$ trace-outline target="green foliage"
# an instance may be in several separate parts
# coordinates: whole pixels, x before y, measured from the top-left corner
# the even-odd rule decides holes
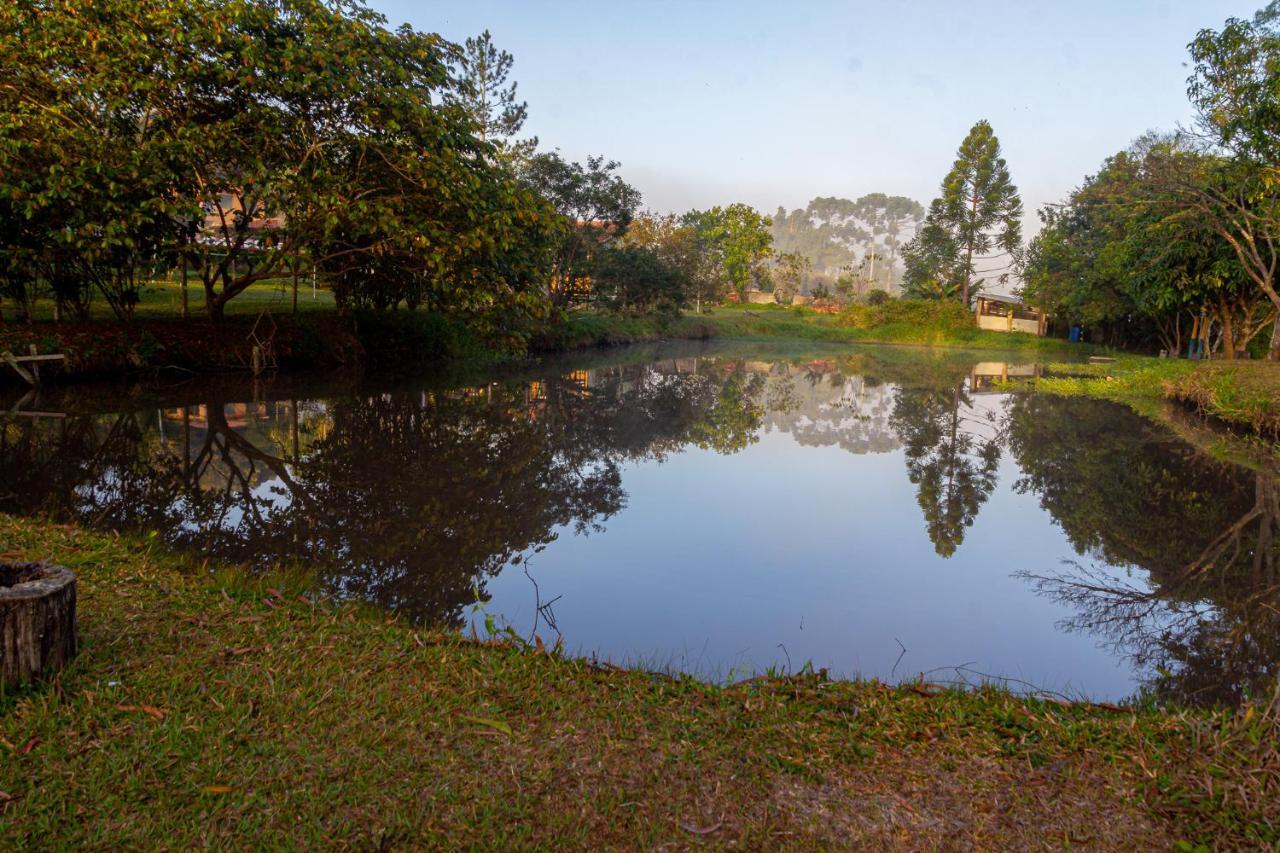
[[[1214,184],[1185,187],[1184,205],[1231,245],[1250,280],[1270,302],[1276,314],[1267,357],[1280,359],[1280,292],[1277,288],[1276,274],[1280,259],[1280,145],[1280,3],[1273,0],[1250,20],[1229,19],[1220,31],[1202,30],[1189,46],[1194,66],[1187,91],[1197,111],[1201,130],[1229,156],[1230,166]]]
[[[332,280],[340,307],[423,304],[473,317],[506,336],[540,314],[556,221],[544,201],[512,179],[474,132],[473,118],[451,97],[450,63],[458,50],[439,37],[403,27],[391,32],[384,19],[359,3],[304,0],[282,4],[204,0],[107,0],[90,6],[9,4],[0,14],[0,49],[20,77],[0,89],[0,199],[6,290],[22,299],[34,282],[47,282],[59,293],[70,272],[95,286],[123,317],[137,301],[137,270],[143,263],[188,261],[196,271],[210,318],[220,321],[228,303],[256,284],[303,262]]]
[[[615,173],[621,164],[598,157],[588,157],[585,165],[564,160],[556,151],[533,156],[522,165],[521,176],[524,183],[550,202],[558,217],[558,238],[552,264],[550,284],[547,294],[555,307],[563,308],[586,299],[590,291],[589,281],[597,249],[624,235],[640,205],[641,194]]]
[[[772,240],[769,230],[770,220],[746,204],[736,203],[723,208],[716,207],[706,211],[694,210],[685,215],[683,222],[693,227],[697,233],[700,250],[706,254],[720,281],[732,288],[741,300],[752,283],[759,283],[768,276],[763,263],[773,255]]]
[[[907,264],[905,284],[909,294],[947,298],[957,289],[961,303],[967,306],[973,294],[985,280],[974,276],[1009,268],[1009,263],[1000,263],[1000,256],[1011,257],[1019,250],[1022,204],[1000,151],[1000,145],[989,123],[984,120],[975,124],[961,144],[953,167],[942,182],[941,195],[931,203],[923,228],[904,252]],[[998,278],[1002,282],[1008,279],[1006,272]]]
[[[668,317],[677,315],[686,298],[686,280],[681,270],[668,264],[654,250],[637,246],[605,246],[596,251],[592,276],[593,289],[597,300],[616,310],[644,313],[658,312]]]
[[[1280,29],[1280,2],[1272,0],[1251,19],[1227,19],[1221,31],[1202,29],[1189,46],[1194,68],[1188,83],[1188,94],[1199,113],[1203,127],[1217,137],[1224,147],[1250,160],[1273,165],[1280,161],[1280,90],[1276,87],[1280,77]]]
[[[876,302],[850,306],[839,315],[838,322],[842,325],[857,329],[870,329],[895,325],[914,325],[924,329],[962,333],[973,329],[972,314],[958,303],[911,299],[883,299]]]
[[[179,147],[154,114],[156,81],[167,71],[168,57],[158,55],[153,43],[184,25],[189,10],[147,0],[121,1],[77,9],[69,4],[12,3],[0,8],[0,50],[4,58],[5,79],[0,85],[0,288],[26,313],[40,289],[47,289],[73,315],[84,316],[93,291],[105,299],[119,318],[128,320],[137,301],[139,269],[158,253],[175,232],[173,219],[182,209],[171,166]]]
[[[809,258],[794,252],[786,252],[776,256],[772,275],[775,291],[775,296],[780,302],[789,303],[794,296],[801,292],[807,274],[811,267]]]
[[[1061,205],[1042,209],[1043,230],[1032,241],[1023,263],[1024,297],[1042,306],[1067,323],[1080,323],[1093,328],[1096,338],[1118,345],[1160,346],[1174,353],[1184,350],[1195,315],[1210,314],[1220,335],[1223,355],[1233,357],[1273,319],[1268,302],[1249,277],[1229,243],[1199,212],[1185,203],[1186,192],[1209,193],[1227,179],[1225,160],[1189,149],[1177,139],[1148,137],[1107,160],[1099,174],[1091,177]]]
[[[672,304],[687,305],[691,303],[700,311],[703,299],[712,299],[717,290],[716,271],[704,244],[695,228],[674,215],[660,215],[645,212],[636,218],[621,239],[622,246],[641,248],[653,253],[664,268],[663,276],[669,274],[677,280],[680,291],[679,298],[671,300]]]
[[[506,51],[499,51],[493,43],[489,31],[485,30],[480,36],[466,39],[460,51],[455,54],[453,65],[457,82],[456,93],[452,95],[471,117],[482,141],[492,142],[511,158],[529,157],[537,143],[537,138],[517,142],[514,138],[527,119],[527,103],[517,100],[517,82],[507,83],[515,58]]]

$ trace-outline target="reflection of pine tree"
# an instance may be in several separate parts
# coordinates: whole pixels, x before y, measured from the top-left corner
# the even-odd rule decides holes
[[[965,529],[971,525],[996,485],[996,473],[1001,453],[999,434],[991,420],[982,418],[975,412],[962,383],[944,390],[903,388],[898,391],[891,422],[904,446],[909,479],[919,487],[918,500],[925,517],[927,531],[937,553],[945,558],[951,556],[963,541]]]

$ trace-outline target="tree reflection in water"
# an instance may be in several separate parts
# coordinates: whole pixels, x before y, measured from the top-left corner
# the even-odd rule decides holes
[[[1120,406],[1039,396],[984,395],[964,364],[907,353],[896,362],[858,354],[766,361],[722,357],[682,358],[454,388],[400,388],[313,400],[238,401],[237,394],[212,390],[157,410],[0,422],[0,511],[49,517],[113,529],[155,531],[173,546],[248,566],[298,565],[331,592],[384,605],[417,620],[456,625],[496,573],[546,548],[561,532],[592,533],[626,505],[620,470],[630,461],[662,461],[690,446],[733,454],[757,441],[764,429],[788,432],[799,445],[843,448],[853,454],[901,451],[932,546],[942,558],[955,554],[994,490],[1004,450],[1021,469],[1013,490],[1036,496],[1081,558],[1057,575],[1026,574],[1040,591],[1074,608],[1066,629],[1097,634],[1151,677],[1146,688],[1153,696],[1232,704],[1273,678],[1280,654],[1277,561],[1280,489],[1277,476],[1213,461],[1164,429]]]
[[[1150,675],[1145,690],[1154,697],[1187,703],[1233,705],[1273,684],[1280,659],[1280,578],[1277,574],[1280,489],[1276,475],[1217,462],[1150,422],[1112,404],[1031,396],[1014,398],[1010,412],[1009,444],[1024,474],[1016,488],[1036,494],[1089,564],[1077,563],[1054,575],[1024,573],[1043,593],[1071,606],[1078,614],[1064,623],[1066,629],[1096,634]],[[1147,582],[1135,583],[1119,568],[1144,570]]]
[[[448,390],[404,391],[347,397],[301,407],[297,401],[245,404],[221,399],[149,413],[7,423],[0,433],[0,509],[121,529],[159,531],[170,544],[236,563],[302,565],[333,592],[372,601],[425,621],[460,624],[464,607],[484,595],[484,581],[518,557],[543,550],[565,527],[581,534],[596,529],[625,505],[618,464],[628,460],[660,459],[688,444],[731,453],[755,440],[763,411],[758,401],[763,381],[734,363],[693,362],[665,371],[639,366]]]
[[[939,556],[950,557],[963,542],[965,532],[974,522],[981,508],[995,489],[1003,439],[1000,412],[976,407],[963,379],[947,388],[900,388],[890,420],[903,445],[909,480],[918,487],[918,502],[925,519],[927,532]]]

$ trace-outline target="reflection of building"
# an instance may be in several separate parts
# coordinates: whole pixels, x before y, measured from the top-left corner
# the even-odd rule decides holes
[[[998,393],[996,385],[1013,380],[1024,380],[1034,378],[1040,375],[1040,366],[1033,364],[1011,364],[1007,362],[979,362],[972,369],[970,375],[970,393]]]
[[[233,403],[222,406],[227,427],[236,428],[246,427],[255,420],[270,420],[273,416],[265,403]],[[173,422],[187,422],[193,427],[203,430],[208,427],[208,407],[204,403],[192,407],[167,409],[163,410],[164,419]]]
[[[987,330],[1012,332],[1016,331],[1042,336],[1046,328],[1046,316],[1043,310],[1028,305],[1012,297],[990,294],[981,294],[976,298],[975,315],[978,327]]]

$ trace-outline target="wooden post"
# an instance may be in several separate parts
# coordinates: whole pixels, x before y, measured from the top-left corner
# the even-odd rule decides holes
[[[75,656],[77,649],[76,622],[76,577],[69,569],[45,563],[0,563],[0,681],[11,687],[51,675],[61,669]]]
[[[12,353],[6,351],[0,355],[3,360],[9,364],[20,377],[30,385],[35,386],[39,383],[28,371],[23,368],[17,359]]]
[[[33,384],[38,387],[41,383],[41,379],[39,365],[38,361],[31,361],[31,373],[34,379]],[[38,356],[38,350],[36,344],[30,344],[28,351],[31,356]]]

